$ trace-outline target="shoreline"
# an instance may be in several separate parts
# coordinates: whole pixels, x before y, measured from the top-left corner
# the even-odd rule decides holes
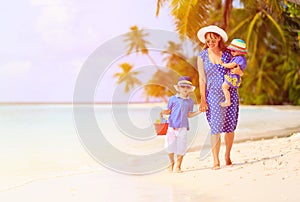
[[[34,202],[42,201],[62,201],[67,202],[80,201],[147,201],[204,201],[211,202],[220,201],[224,202],[239,201],[299,201],[300,197],[298,193],[300,186],[300,132],[286,137],[243,142],[234,144],[232,154],[233,166],[224,166],[224,161],[221,157],[221,170],[211,170],[212,161],[212,157],[209,156],[203,160],[199,159],[199,152],[191,152],[186,154],[183,163],[183,173],[170,173],[164,170],[156,173],[140,176],[136,176],[120,174],[106,169],[97,169],[90,171],[79,173],[70,173],[63,176],[53,176],[52,178],[36,179],[18,186],[8,189],[0,191],[0,200],[13,202],[23,200]],[[224,145],[221,145],[220,155],[224,154]],[[116,190],[118,194],[110,194],[110,190]],[[54,191],[55,195],[51,195]]]
[[[61,105],[53,106],[17,106],[25,111],[20,117],[14,106],[8,106],[4,113],[11,112],[16,115],[12,121],[24,121],[31,110],[49,108],[52,116],[50,116],[42,110],[34,114],[40,119],[33,119],[28,122],[34,127],[27,128],[27,133],[19,132],[23,125],[13,128],[9,119],[7,119],[7,130],[2,132],[3,136],[2,156],[0,156],[3,163],[1,170],[0,201],[18,202],[24,199],[34,202],[42,201],[62,201],[67,202],[80,201],[173,201],[177,199],[181,201],[206,201],[210,202],[219,201],[265,201],[249,195],[247,190],[257,186],[264,190],[265,180],[272,179],[271,187],[273,192],[280,193],[280,189],[274,186],[281,183],[286,183],[282,195],[287,195],[289,201],[300,201],[295,192],[288,194],[288,187],[300,189],[299,169],[300,165],[300,128],[299,124],[300,116],[300,107],[290,107],[282,106],[278,107],[270,106],[241,106],[241,112],[232,153],[232,160],[235,165],[231,167],[225,167],[223,162],[224,146],[223,134],[220,156],[222,169],[218,171],[211,171],[212,160],[210,148],[200,147],[207,143],[202,138],[209,139],[205,114],[201,114],[198,118],[192,120],[199,128],[183,163],[183,173],[179,174],[162,171],[142,176],[126,175],[114,172],[99,164],[94,158],[89,155],[73,130],[72,117],[71,105],[65,106]],[[142,154],[155,151],[163,148],[165,137],[161,136],[148,142],[140,142],[130,141],[116,133],[108,132],[109,136],[114,142],[116,147],[132,154]],[[280,195],[273,199],[270,190],[266,198],[271,201],[285,201]],[[62,106],[64,113],[60,122],[50,122],[59,114]],[[121,194],[114,196],[110,195],[111,190],[118,190],[125,196],[120,198]],[[131,167],[141,162],[128,159]],[[145,108],[145,105],[134,104],[133,108]],[[218,182],[216,188],[222,192],[216,194],[213,187]],[[237,196],[232,190],[236,190],[242,194]],[[43,200],[44,195],[50,195],[49,199]],[[232,195],[225,195],[224,188]],[[162,106],[156,103],[149,106]],[[33,141],[26,139],[27,134]],[[47,131],[44,126],[51,127]],[[61,127],[60,123],[68,124]],[[241,189],[246,184],[247,189]],[[52,196],[53,191],[58,194]],[[19,138],[21,134],[25,139]],[[52,109],[57,110],[53,114]],[[54,138],[51,134],[57,134]],[[106,110],[106,105],[102,108]]]
[[[128,103],[124,102],[82,102],[78,103],[70,102],[0,102],[0,106],[15,105],[76,105],[91,105],[89,104],[98,105],[110,105],[114,104],[119,105],[139,105],[143,106],[148,105],[157,105],[166,106],[168,102],[132,102]],[[287,104],[279,105],[248,105],[240,104],[239,106],[242,108],[272,108],[280,110],[300,110],[300,106],[294,105],[285,105]],[[196,107],[200,104],[195,103]]]
[[[289,137],[293,135],[295,133],[299,133],[300,131],[300,125],[296,127],[294,127],[288,128],[276,130],[272,130],[272,131],[256,133],[253,137],[244,138],[236,139],[233,141],[236,143],[240,143],[250,141],[255,141],[271,139],[276,138],[280,138]],[[253,134],[252,132],[251,134]],[[275,134],[277,135],[274,135]]]
[[[94,161],[94,165],[89,165],[87,169],[87,170],[82,169],[78,168],[74,170],[75,169],[63,170],[62,172],[49,174],[45,176],[39,177],[30,178],[30,177],[22,182],[17,183],[10,185],[2,187],[0,187],[0,193],[3,192],[11,190],[31,184],[37,182],[45,181],[59,178],[63,178],[73,176],[84,175],[93,173],[98,172],[102,172],[103,170],[110,171],[105,167],[96,162],[95,161],[91,156],[87,155],[86,156],[91,159],[87,160],[90,161]],[[257,142],[280,139],[288,138],[292,137],[296,134],[300,134],[300,127],[298,128],[292,128],[294,132],[290,133],[290,131],[282,131],[282,135],[278,135],[274,136],[271,135],[272,131],[266,136],[256,137],[258,138],[242,139],[234,140],[234,145],[238,144],[242,144],[252,142],[252,143]],[[210,149],[210,146],[201,145],[199,146],[194,146],[192,145],[189,150],[188,148],[187,154],[200,152],[200,149]],[[222,139],[221,144],[223,148],[225,145],[224,141]],[[152,174],[148,174],[146,175],[150,175]],[[160,170],[158,173],[161,172]],[[162,137],[164,136],[159,136]]]

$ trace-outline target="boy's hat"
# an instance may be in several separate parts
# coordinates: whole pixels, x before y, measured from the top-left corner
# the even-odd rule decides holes
[[[245,41],[244,41],[241,39],[233,39],[231,43],[227,48],[230,50],[233,50],[239,52],[243,54],[246,54],[247,52],[246,48],[246,44]]]
[[[178,80],[178,82],[175,86],[174,84],[174,89],[175,87],[176,91],[179,91],[179,86],[190,86],[191,88],[190,87],[191,92],[195,90],[196,87],[192,85],[191,78],[188,76],[181,76]]]
[[[198,37],[201,42],[205,44],[206,43],[205,38],[205,34],[210,32],[214,33],[219,34],[225,43],[228,39],[227,33],[224,30],[217,26],[213,25],[209,25],[209,26],[204,27],[199,30],[197,34]]]

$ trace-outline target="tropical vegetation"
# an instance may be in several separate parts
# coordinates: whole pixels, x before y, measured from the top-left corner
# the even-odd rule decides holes
[[[187,75],[192,76],[194,85],[198,86],[198,77],[196,65],[197,54],[201,49],[201,45],[196,36],[198,30],[202,27],[207,25],[214,24],[219,26],[226,30],[229,36],[229,41],[234,38],[241,38],[246,41],[248,50],[247,59],[247,67],[244,74],[242,84],[239,90],[241,103],[258,105],[267,104],[287,104],[300,105],[300,8],[299,1],[275,0],[242,0],[238,1],[228,0],[157,0],[157,4],[156,15],[159,16],[162,7],[168,7],[176,25],[176,31],[179,35],[181,39],[181,43],[170,41],[166,45],[166,49],[162,53],[165,57],[166,65],[169,69],[166,71],[159,68],[144,88],[146,99],[150,99],[151,97],[164,99],[172,93],[170,85],[174,83],[177,79],[178,75]],[[134,51],[139,52],[148,57],[151,62],[156,65],[147,48],[150,42],[146,40],[148,34],[143,30],[134,25],[124,39],[128,46],[128,55]],[[125,63],[120,65],[123,71],[122,73],[116,73],[115,76],[119,78],[118,83],[126,82],[128,87],[124,90],[128,91],[135,85],[140,85],[138,78],[138,72],[134,71],[134,67]],[[187,39],[194,43],[194,55],[187,58],[183,57],[184,52],[181,44]],[[196,97],[199,101],[200,95],[196,89]],[[241,6],[236,6],[238,2]],[[161,85],[156,85],[159,81]]]

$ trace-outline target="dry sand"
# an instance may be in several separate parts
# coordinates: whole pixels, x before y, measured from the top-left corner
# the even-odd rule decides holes
[[[149,175],[136,176],[132,176],[120,174],[101,168],[92,172],[73,174],[45,179],[34,180],[20,186],[0,191],[0,201],[7,202],[17,202],[21,201],[36,202],[45,202],[52,201],[60,202],[123,201],[137,202],[142,201],[160,201],[164,202],[205,201],[209,202],[220,201],[224,202],[228,201],[252,201],[279,201],[300,202],[300,133],[296,133],[289,137],[277,138],[264,140],[248,141],[234,144],[232,152],[232,158],[234,165],[230,166],[224,166],[224,162],[222,158],[220,170],[211,170],[212,160],[211,155],[201,161],[199,152],[191,152],[186,155],[183,162],[183,173],[171,173],[164,171]],[[222,145],[220,155],[223,156],[224,152],[224,145]]]

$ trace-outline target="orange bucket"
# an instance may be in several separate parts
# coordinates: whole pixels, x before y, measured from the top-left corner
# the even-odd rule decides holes
[[[154,123],[156,133],[158,134],[156,135],[166,135],[168,127],[168,123]]]

